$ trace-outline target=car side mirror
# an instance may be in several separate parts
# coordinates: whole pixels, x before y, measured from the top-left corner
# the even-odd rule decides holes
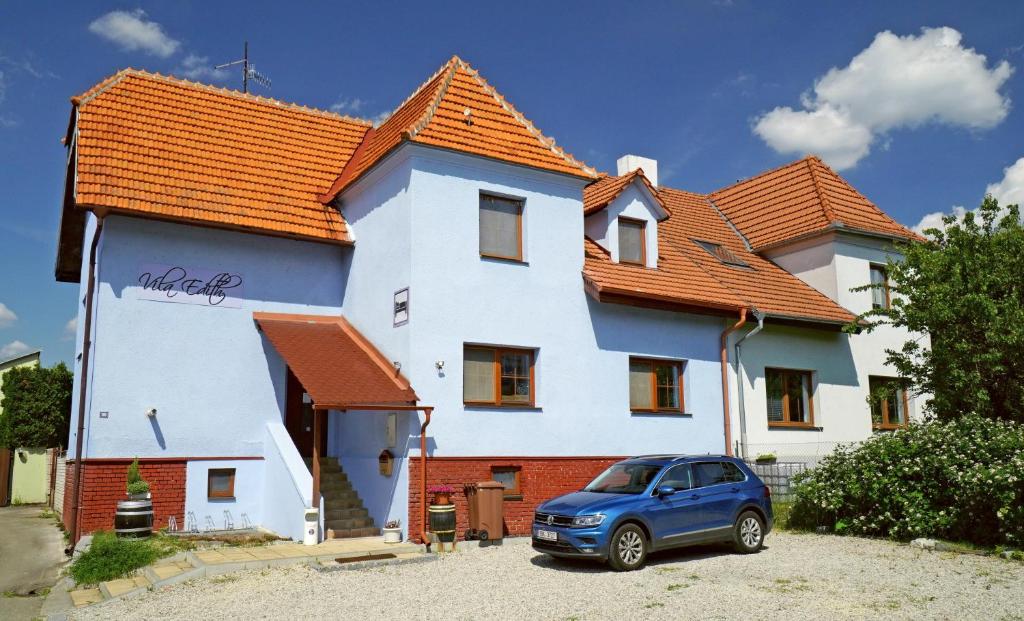
[[[659,497],[665,497],[670,496],[676,493],[676,489],[670,486],[661,486],[657,488],[656,492]]]

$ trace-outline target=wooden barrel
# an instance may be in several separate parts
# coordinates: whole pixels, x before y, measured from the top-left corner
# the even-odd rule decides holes
[[[455,540],[456,526],[456,509],[454,504],[446,505],[429,505],[429,519],[431,532],[435,534],[440,542],[452,542]]]
[[[148,537],[152,534],[153,520],[154,513],[151,499],[132,499],[118,501],[115,517],[115,534],[120,537]]]

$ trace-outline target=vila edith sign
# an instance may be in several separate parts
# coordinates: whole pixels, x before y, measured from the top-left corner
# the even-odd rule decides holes
[[[236,308],[240,308],[243,295],[243,275],[236,273],[168,265],[154,264],[142,265],[138,282],[141,286],[138,299],[167,302]]]

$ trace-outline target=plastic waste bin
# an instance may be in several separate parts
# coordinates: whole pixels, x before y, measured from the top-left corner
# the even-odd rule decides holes
[[[307,545],[315,545],[319,543],[319,508],[306,508],[304,514],[305,527],[303,544]]]
[[[478,539],[482,541],[503,539],[503,527],[504,485],[495,481],[486,481],[465,486],[465,491],[469,509],[469,528],[465,535],[466,540]]]

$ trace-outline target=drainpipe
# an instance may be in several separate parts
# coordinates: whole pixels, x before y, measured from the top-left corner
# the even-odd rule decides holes
[[[98,245],[104,224],[103,215],[97,215],[97,223],[90,249],[89,260],[89,270],[85,298],[85,315],[83,331],[84,333],[78,409],[75,457],[76,463],[73,484],[73,501],[71,511],[71,528],[69,549],[73,550],[79,539],[79,523],[81,500],[81,483],[84,466],[83,459],[83,446],[87,389],[92,339],[91,335]]]
[[[745,403],[744,394],[743,371],[741,352],[741,345],[744,340],[757,334],[763,329],[764,325],[765,314],[755,309],[753,313],[757,321],[758,325],[738,339],[734,346],[735,350],[735,361],[737,369],[738,401],[738,407],[740,427],[740,437],[741,457],[745,459],[748,457],[747,452],[747,435],[745,415]]]
[[[426,547],[428,553],[430,550],[430,541],[427,535],[427,527],[428,523],[427,518],[428,514],[426,494],[427,464],[427,452],[426,429],[430,422],[431,415],[433,407],[422,408],[425,414],[425,419],[421,427],[420,445],[421,457],[421,470],[420,485],[421,507],[421,541]]]
[[[720,352],[721,360],[721,370],[725,448],[725,454],[731,457],[732,453],[731,422],[729,398],[728,375],[728,354],[727,339],[730,334],[743,326],[746,322],[747,308],[741,308],[739,315],[739,320],[734,324],[723,331],[721,335],[721,348]]]

